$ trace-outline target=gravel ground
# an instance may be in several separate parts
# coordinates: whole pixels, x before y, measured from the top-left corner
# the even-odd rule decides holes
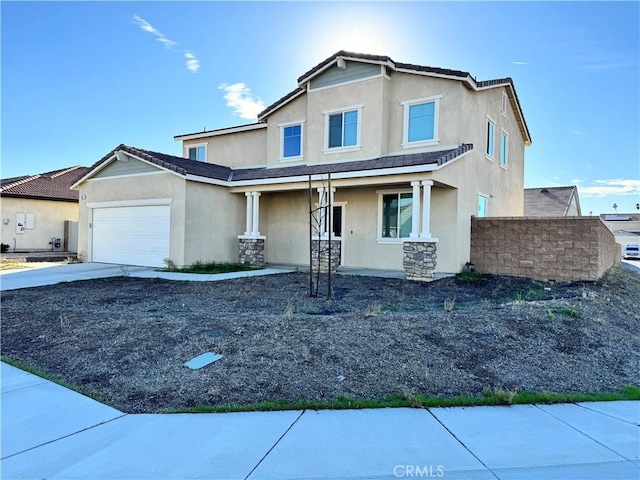
[[[376,399],[390,394],[481,395],[483,388],[558,392],[611,392],[629,384],[640,385],[640,275],[617,267],[596,283],[546,284],[515,278],[486,276],[474,281],[449,278],[426,284],[393,279],[333,276],[334,299],[309,298],[306,274],[285,274],[208,283],[141,279],[123,277],[77,282],[6,292],[2,296],[2,354],[56,376],[128,413],[157,412],[201,404],[250,403],[278,399],[331,399],[339,395]],[[209,350],[225,355],[222,359],[197,371],[186,368],[184,362]]]

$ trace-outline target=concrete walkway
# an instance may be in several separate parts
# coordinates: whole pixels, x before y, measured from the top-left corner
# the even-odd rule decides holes
[[[56,284],[56,283],[119,276],[126,276],[142,278],[159,278],[172,280],[193,281],[213,281],[292,272],[295,269],[275,268],[210,275],[163,272],[151,267],[127,266],[97,263],[79,263],[75,264],[48,264],[26,269],[0,271],[0,291]]]
[[[360,479],[428,478],[465,479],[581,479],[592,478],[637,480],[640,476],[640,402],[613,402],[526,406],[415,409],[406,408],[328,411],[298,411],[216,414],[127,414],[8,365],[0,363],[2,384],[1,403],[1,470],[3,479]]]

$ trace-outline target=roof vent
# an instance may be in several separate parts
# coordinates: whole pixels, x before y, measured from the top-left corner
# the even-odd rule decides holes
[[[346,68],[346,62],[344,58],[338,58],[337,61],[337,68],[341,70],[345,70]]]
[[[116,157],[117,161],[121,161],[125,162],[128,161],[128,157],[127,155],[124,151],[120,150],[116,152]]]
[[[544,188],[540,190],[540,193],[549,193],[549,190],[545,188]]]

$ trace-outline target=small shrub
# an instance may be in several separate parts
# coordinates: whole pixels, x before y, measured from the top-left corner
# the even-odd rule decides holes
[[[444,309],[446,312],[450,312],[454,309],[455,305],[455,298],[451,299],[452,298],[448,298],[444,300]]]
[[[9,244],[1,243],[0,244],[0,253],[5,253],[9,251],[10,246]]]
[[[564,307],[562,308],[558,308],[553,310],[554,313],[558,313],[559,314],[568,316],[572,318],[581,318],[581,313],[578,311],[572,308],[568,307]]]
[[[472,271],[464,270],[461,272],[456,274],[456,279],[463,281],[477,281],[483,278],[482,274],[476,271]]]
[[[364,313],[364,316],[368,318],[368,317],[372,317],[380,315],[381,311],[381,307],[379,303],[375,303],[373,304],[368,306]]]

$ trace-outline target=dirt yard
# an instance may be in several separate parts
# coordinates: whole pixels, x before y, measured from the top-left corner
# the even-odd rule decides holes
[[[611,392],[629,384],[640,385],[640,275],[617,267],[597,283],[546,284],[513,278],[485,276],[478,280],[446,279],[427,284],[392,279],[334,276],[334,299],[309,298],[306,274],[286,274],[210,283],[183,282],[123,277],[68,283],[8,292],[2,294],[2,355],[23,362],[61,378],[127,412],[157,412],[200,404],[251,403],[276,399],[331,399],[339,395],[376,399],[390,394],[481,395],[483,387],[540,392]],[[184,362],[209,350],[225,355],[222,359],[197,371],[186,368]]]

